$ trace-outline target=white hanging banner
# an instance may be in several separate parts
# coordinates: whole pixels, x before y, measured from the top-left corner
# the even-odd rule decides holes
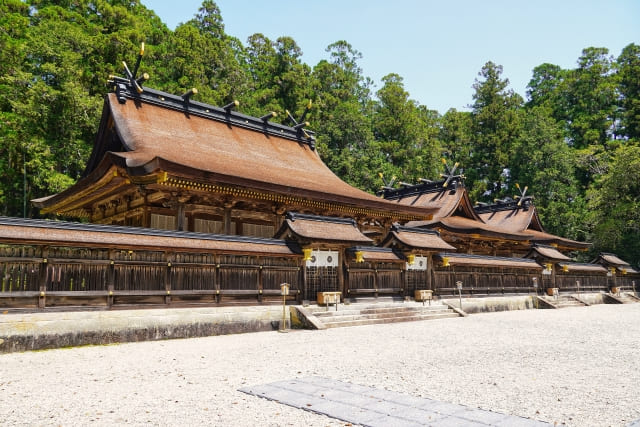
[[[407,270],[426,270],[427,268],[427,257],[423,256],[416,256],[415,255],[413,264],[411,264],[407,263],[406,266]]]
[[[338,251],[324,250],[313,250],[311,254],[311,259],[305,262],[307,267],[338,267]]]

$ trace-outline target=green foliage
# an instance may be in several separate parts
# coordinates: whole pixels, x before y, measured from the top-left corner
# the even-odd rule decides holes
[[[550,109],[545,107],[534,107],[528,111],[523,120],[522,131],[513,146],[513,151],[511,172],[512,182],[528,186],[534,193],[536,205],[548,232],[571,238],[584,240],[585,236],[582,223],[583,206],[584,204],[575,175],[574,156],[570,147],[563,141],[562,126],[551,117]],[[514,188],[509,189],[513,191],[512,198],[518,193]]]
[[[592,238],[597,251],[604,251],[617,252],[627,261],[637,265],[640,261],[640,144],[623,144],[615,150],[609,169],[601,175],[588,192],[589,222],[593,232]]]
[[[630,44],[623,49],[621,54],[618,58],[619,91],[621,96],[621,128],[618,132],[619,136],[631,138],[640,139],[640,46],[635,44]]]
[[[476,79],[473,87],[475,91],[473,96],[474,102],[472,106],[472,127],[473,147],[468,160],[465,164],[465,173],[468,179],[470,192],[476,200],[484,199],[488,200],[503,196],[506,189],[509,185],[509,176],[508,169],[512,163],[510,155],[513,142],[519,136],[521,116],[519,110],[522,106],[523,99],[508,88],[509,80],[502,78],[502,66],[487,62],[479,73],[481,80]]]
[[[441,156],[461,164],[472,199],[479,200],[514,195],[515,182],[528,186],[548,231],[576,239],[594,238],[594,251],[609,250],[638,261],[638,144],[640,137],[640,46],[630,43],[615,59],[606,48],[589,47],[583,50],[574,69],[565,69],[550,63],[533,68],[526,101],[512,91],[500,65],[487,61],[476,78],[470,112],[449,110],[443,116],[412,99],[399,74],[385,75],[377,92],[358,64],[363,55],[343,39],[328,46],[326,58],[312,67],[302,62],[302,49],[291,37],[268,38],[262,34],[251,35],[244,43],[226,34],[220,10],[213,0],[205,0],[192,19],[172,31],[138,0],[5,0],[0,2],[0,214],[37,216],[25,200],[45,196],[65,189],[82,175],[99,122],[108,74],[121,74],[123,59],[132,65],[142,41],[146,47],[141,71],[151,74],[150,87],[180,94],[193,87],[198,88],[197,100],[219,105],[238,99],[242,113],[260,116],[275,110],[278,122],[289,123],[286,109],[298,120],[311,100],[314,105],[305,118],[316,133],[318,151],[332,171],[351,184],[374,193],[383,184],[377,173],[406,182],[439,177]]]

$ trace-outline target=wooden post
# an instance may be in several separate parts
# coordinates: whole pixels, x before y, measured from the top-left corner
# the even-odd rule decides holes
[[[184,230],[185,220],[185,211],[184,204],[178,202],[176,214],[177,231],[186,231]]]
[[[344,269],[343,265],[345,261],[345,255],[344,257],[345,248],[341,248],[338,253],[338,258],[339,256],[338,263],[337,273],[338,283],[338,290],[343,293],[343,299],[346,294],[344,275],[343,269]]]
[[[38,309],[44,309],[46,306],[46,292],[47,276],[48,260],[47,258],[48,252],[47,248],[43,248],[43,258],[39,268],[38,275],[39,290],[38,305]]]
[[[426,289],[434,291],[433,285],[434,287],[433,279],[432,274],[433,276],[433,252],[431,252],[427,254],[427,260],[426,281]]]
[[[375,292],[374,295],[376,299],[377,299],[379,295],[378,290],[378,282],[379,284],[378,276],[378,272],[377,265],[374,261],[373,263],[374,271],[374,288]]]
[[[114,262],[115,254],[115,250],[111,249],[109,252],[109,260],[110,260],[108,268],[106,277],[107,297],[107,305],[109,309],[113,306],[114,300],[113,293],[115,286],[114,287],[115,277],[115,260]]]
[[[256,257],[256,261],[259,266],[258,275],[258,281],[257,285],[258,289],[258,302],[262,304],[263,298],[263,264],[262,266],[260,257]]]
[[[214,255],[214,267],[215,271],[214,278],[214,287],[216,291],[216,303],[220,304],[221,300],[220,290],[221,286],[220,281],[221,281],[220,276],[221,275],[220,270],[220,257],[218,254]]]
[[[310,300],[308,287],[307,270],[306,261],[302,260],[302,266],[300,270],[301,270],[303,287],[303,300],[311,301]]]
[[[228,234],[227,235],[231,234],[231,207],[225,207],[224,212],[223,218],[224,228],[224,234]]]
[[[171,292],[172,286],[171,279],[172,257],[171,253],[165,252],[165,261],[167,262],[166,267],[164,271],[164,287],[166,292],[165,299],[165,304],[170,305],[171,303]]]

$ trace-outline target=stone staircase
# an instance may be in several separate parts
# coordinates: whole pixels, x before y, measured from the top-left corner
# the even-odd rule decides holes
[[[376,324],[428,320],[456,317],[461,315],[445,305],[437,302],[432,302],[431,306],[411,301],[412,302],[388,303],[377,303],[371,304],[361,303],[344,305],[340,304],[336,312],[334,305],[328,308],[320,306],[309,307],[305,310],[316,319],[325,328],[330,328]]]
[[[581,307],[587,305],[575,298],[570,295],[559,295],[556,297],[544,296],[544,300],[553,306],[558,309],[572,307]]]
[[[640,299],[631,293],[627,292],[621,292],[621,293],[614,295],[609,295],[614,298],[618,302],[623,304],[636,303],[640,302]]]

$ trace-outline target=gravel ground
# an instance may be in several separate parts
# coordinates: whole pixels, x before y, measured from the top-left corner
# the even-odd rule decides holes
[[[474,315],[462,318],[314,331],[270,332],[180,340],[76,348],[0,355],[0,425],[198,425],[251,426],[260,425],[329,426],[345,425],[339,421],[238,392],[239,387],[313,375],[327,377],[390,390],[560,424],[576,426],[624,426],[640,417],[640,368],[640,304],[604,305],[556,310],[528,310]]]

